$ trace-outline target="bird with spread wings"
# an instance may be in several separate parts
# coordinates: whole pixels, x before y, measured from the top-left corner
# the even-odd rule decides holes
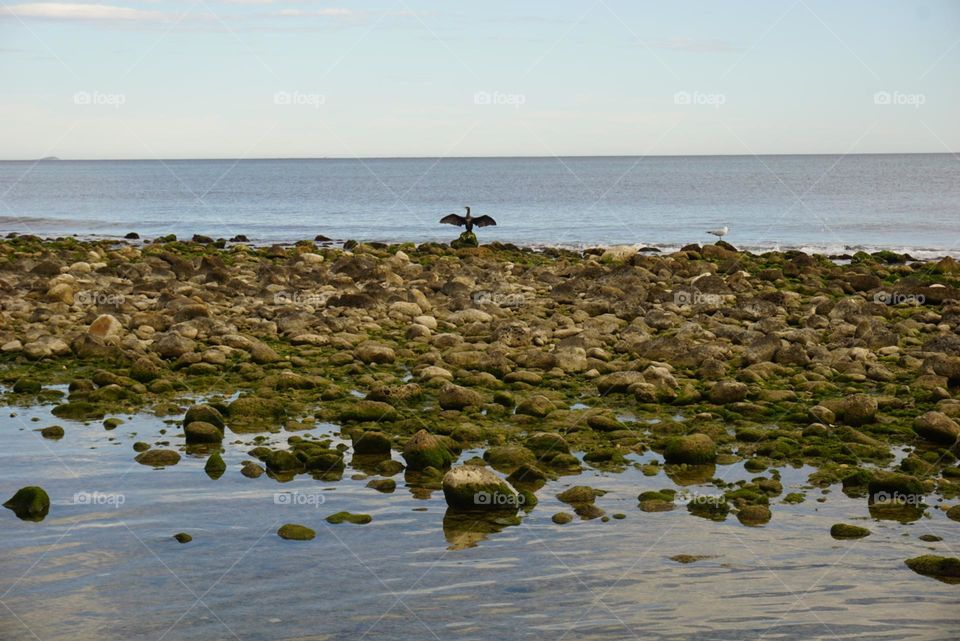
[[[465,205],[466,216],[461,216],[454,213],[449,214],[441,219],[439,223],[449,224],[466,227],[466,232],[472,232],[474,226],[480,227],[493,226],[497,224],[493,218],[487,215],[483,215],[476,217],[471,216],[471,208]]]

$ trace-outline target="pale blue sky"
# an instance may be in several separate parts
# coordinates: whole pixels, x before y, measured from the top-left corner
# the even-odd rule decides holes
[[[235,0],[39,2],[0,0],[0,158],[132,158],[543,155],[612,155],[925,152],[960,151],[960,3],[956,0],[760,0],[651,2],[634,0],[440,2],[436,1]]]

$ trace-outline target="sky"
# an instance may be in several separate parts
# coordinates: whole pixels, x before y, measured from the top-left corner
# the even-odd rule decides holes
[[[657,0],[488,0],[484,2],[425,0],[222,0],[37,2],[0,0],[0,159],[213,158],[310,157],[650,155],[727,154],[960,152],[960,0]]]

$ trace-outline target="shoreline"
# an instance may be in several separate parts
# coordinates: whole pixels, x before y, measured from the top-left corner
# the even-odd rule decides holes
[[[809,243],[804,243],[797,245],[775,244],[767,245],[737,245],[735,250],[758,256],[799,252],[813,256],[822,256],[834,261],[849,261],[858,253],[902,256],[904,262],[927,262],[938,261],[944,258],[960,258],[960,247],[949,249],[900,246],[884,246],[820,245]],[[264,248],[272,246],[292,247],[301,243],[314,242],[323,247],[335,248],[349,242],[371,244],[378,246],[404,246],[428,244],[448,244],[450,235],[439,235],[435,238],[423,240],[405,240],[358,237],[354,238],[328,238],[322,241],[317,238],[258,239],[255,235],[244,241],[194,234],[193,238],[200,236],[211,239],[206,244],[224,243],[223,248],[240,243],[253,247]],[[634,250],[638,253],[653,255],[668,255],[682,250],[686,245],[675,243],[563,243],[559,244],[546,242],[514,243],[503,241],[487,241],[480,245],[507,246],[537,252],[556,250],[579,252],[586,254],[609,250]],[[0,237],[8,239],[20,236],[34,236],[46,242],[69,238],[84,242],[111,242],[136,246],[145,246],[162,240],[165,236],[129,238],[119,234],[75,234],[63,236],[26,233],[10,230],[0,230]],[[691,240],[690,245],[705,245],[713,243],[709,239],[699,242]],[[181,242],[191,242],[191,238],[184,235],[176,237]]]

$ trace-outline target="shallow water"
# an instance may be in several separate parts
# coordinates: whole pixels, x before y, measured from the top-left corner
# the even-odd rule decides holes
[[[292,242],[322,234],[332,238],[396,242],[455,239],[457,229],[437,222],[444,215],[468,205],[497,219],[498,226],[480,229],[481,242],[500,241],[529,245],[639,244],[670,250],[689,243],[714,241],[704,230],[730,226],[729,242],[749,250],[798,248],[828,255],[881,248],[909,252],[919,259],[960,253],[960,163],[952,154],[778,156],[339,159],[0,162],[0,232],[121,236],[133,230],[147,237],[173,233],[185,238],[197,233],[226,238],[243,233],[256,243]]]
[[[902,560],[926,552],[956,555],[958,526],[933,509],[914,525],[870,520],[865,499],[848,499],[835,486],[819,504],[820,489],[809,491],[803,505],[772,504],[773,520],[763,528],[744,527],[732,516],[721,524],[695,517],[683,510],[646,514],[637,508],[636,495],[644,490],[676,486],[662,474],[649,478],[631,466],[620,474],[587,469],[583,475],[551,481],[537,493],[541,503],[516,526],[485,535],[446,523],[442,492],[414,496],[399,474],[397,492],[381,495],[347,473],[340,482],[321,482],[302,476],[284,484],[265,476],[251,480],[238,473],[253,437],[228,434],[224,455],[229,470],[217,481],[206,477],[203,457],[185,455],[178,465],[158,471],[133,462],[132,442],[165,440],[182,450],[182,439],[160,419],[146,413],[130,417],[115,430],[51,417],[49,407],[3,408],[0,423],[0,491],[4,499],[22,485],[41,484],[53,500],[50,514],[42,523],[21,522],[9,510],[0,510],[0,640],[164,640],[479,639],[956,639],[958,588],[912,573]],[[584,484],[610,491],[596,502],[609,513],[624,512],[627,519],[554,525],[549,518],[564,507],[554,495],[571,484]],[[834,541],[827,531],[837,521],[866,524],[874,533],[864,540]],[[314,527],[318,538],[308,542],[283,541],[274,532],[286,521]],[[323,517],[342,510],[372,514],[370,525],[328,525]],[[784,494],[803,486],[810,469],[781,469]],[[737,465],[717,467],[716,476],[729,481],[753,476]],[[53,424],[65,426],[63,440],[45,440],[34,430]],[[711,557],[683,566],[668,558],[677,553]],[[941,543],[924,543],[916,537],[929,532],[944,537]],[[74,500],[82,492],[97,493],[97,505]],[[171,537],[182,530],[194,536],[183,546]],[[712,486],[689,486],[691,492],[717,493]],[[274,498],[278,491],[297,497],[287,504]],[[317,426],[312,435],[337,431],[333,426]],[[272,443],[283,442],[290,433],[271,435]],[[634,461],[657,459],[650,453]]]

